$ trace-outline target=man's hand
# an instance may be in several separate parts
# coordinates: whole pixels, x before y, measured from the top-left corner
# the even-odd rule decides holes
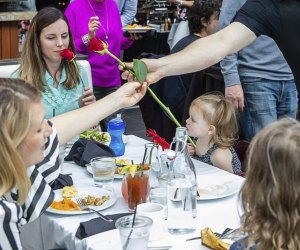
[[[243,90],[241,84],[236,84],[238,85],[228,86],[230,87],[225,87],[225,97],[232,102],[235,108],[238,112],[243,112],[244,106],[244,95]]]

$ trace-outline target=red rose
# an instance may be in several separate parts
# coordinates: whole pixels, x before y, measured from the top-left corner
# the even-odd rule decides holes
[[[60,52],[60,56],[67,61],[72,61],[75,57],[74,53],[69,49],[65,49]]]
[[[163,151],[170,148],[170,144],[169,143],[165,141],[165,139],[161,137],[157,134],[155,130],[151,129],[148,129],[146,134],[148,137],[152,137],[152,142],[161,146]]]
[[[104,50],[103,42],[101,40],[94,37],[95,38],[92,38],[88,46],[88,51],[100,51]]]

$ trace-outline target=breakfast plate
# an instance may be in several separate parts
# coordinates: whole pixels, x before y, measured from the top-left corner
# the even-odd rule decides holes
[[[230,196],[238,192],[239,190],[239,184],[236,182],[231,182],[229,181],[227,182],[215,184],[206,184],[198,185],[197,191],[200,196],[197,196],[197,200],[211,200],[223,198]]]
[[[91,205],[90,207],[98,211],[103,210],[112,206],[116,201],[116,196],[111,192],[107,190],[95,187],[77,187],[78,193],[75,198],[71,198],[72,201],[76,202],[76,198],[83,198],[89,195],[96,196],[94,197],[110,196],[110,199],[99,206]],[[85,211],[79,210],[60,210],[49,207],[46,211],[49,213],[63,215],[73,215],[90,213],[93,211],[83,210]],[[59,190],[54,190],[55,196],[54,201],[59,201],[63,199],[62,193],[62,189],[57,189]]]

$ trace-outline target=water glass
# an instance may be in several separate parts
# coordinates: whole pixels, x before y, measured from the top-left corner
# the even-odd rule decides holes
[[[111,157],[96,157],[91,160],[91,164],[93,173],[94,184],[98,187],[111,189],[113,184],[115,168],[116,168],[115,158]]]
[[[116,227],[119,231],[121,240],[122,248],[124,250],[135,250],[137,249],[142,250],[146,250],[150,233],[150,229],[153,223],[153,220],[147,217],[143,216],[136,216],[135,220],[133,225],[133,215],[128,215],[130,216],[125,216],[118,219],[117,220],[115,224]]]

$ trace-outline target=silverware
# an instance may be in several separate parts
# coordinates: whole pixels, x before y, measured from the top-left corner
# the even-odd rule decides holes
[[[104,221],[113,222],[113,220],[97,211],[97,210],[91,208],[87,205],[85,203],[83,200],[84,199],[76,198],[76,201],[79,206],[81,210],[85,210],[92,211],[98,214],[100,218],[104,220]]]

